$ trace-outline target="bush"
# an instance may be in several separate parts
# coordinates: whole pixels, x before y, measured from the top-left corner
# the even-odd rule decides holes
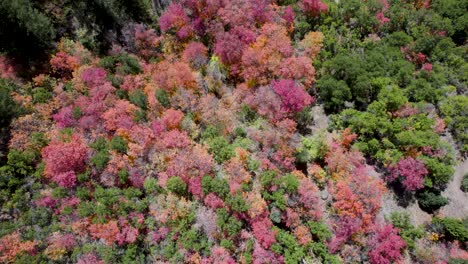
[[[418,194],[417,197],[419,205],[421,209],[427,212],[431,213],[448,203],[448,199],[442,196],[438,193],[433,192],[429,191],[425,191],[423,192]]]
[[[120,153],[126,153],[128,149],[126,141],[120,136],[116,136],[114,137],[113,137],[110,143],[110,148]]]
[[[209,150],[211,154],[213,154],[215,160],[219,163],[223,163],[223,162],[228,160],[235,155],[233,146],[229,143],[227,139],[221,136],[218,136],[208,141]]]
[[[458,219],[446,217],[447,218],[434,218],[433,223],[442,225],[445,234],[445,238],[448,240],[457,240],[461,242],[465,242],[468,241],[468,228],[464,225],[463,221]]]
[[[461,190],[465,192],[468,192],[468,173],[466,173],[463,177],[461,185]]]
[[[166,185],[167,189],[172,192],[181,196],[186,194],[187,192],[187,185],[180,177],[176,176],[175,176],[168,179]]]

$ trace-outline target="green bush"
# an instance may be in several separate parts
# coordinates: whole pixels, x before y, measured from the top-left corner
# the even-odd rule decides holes
[[[211,154],[213,154],[215,161],[219,163],[223,163],[223,162],[228,160],[235,155],[233,146],[229,143],[227,139],[221,136],[218,136],[208,141],[209,150]]]
[[[111,149],[120,153],[126,153],[128,149],[127,144],[127,143],[123,137],[119,136],[114,136],[111,141],[110,143],[110,147]]]
[[[429,212],[433,212],[443,206],[447,204],[448,202],[447,198],[444,197],[437,193],[430,191],[425,191],[423,192],[418,194],[417,197],[419,205],[424,211]]]
[[[169,191],[179,195],[185,195],[187,191],[187,185],[180,177],[176,176],[175,176],[173,177],[172,177],[167,180],[166,187]]]
[[[157,89],[155,93],[156,98],[161,105],[166,108],[170,106],[170,99],[168,94],[166,90],[162,89]]]
[[[435,218],[432,223],[441,224],[443,227],[446,239],[451,240],[457,240],[461,242],[465,242],[468,241],[468,228],[464,225],[463,221],[458,219],[446,217],[447,218]]]
[[[468,173],[466,173],[463,177],[461,185],[461,190],[465,192],[468,192]]]

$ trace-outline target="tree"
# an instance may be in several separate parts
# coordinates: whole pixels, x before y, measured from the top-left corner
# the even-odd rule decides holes
[[[315,100],[306,92],[305,92],[303,88],[295,84],[293,80],[286,79],[282,79],[277,81],[273,81],[271,85],[273,89],[281,98],[282,104],[281,106],[282,110],[288,113],[296,113],[301,111],[305,107],[311,104]]]
[[[176,35],[179,39],[184,40],[190,37],[193,33],[193,29],[190,22],[190,18],[187,15],[182,5],[178,3],[172,3],[168,8],[161,16],[159,20],[159,24],[162,32],[168,33],[171,31],[175,32]]]
[[[392,181],[396,180],[398,177],[402,177],[402,183],[404,187],[407,191],[414,191],[423,188],[424,178],[428,173],[428,171],[425,166],[424,163],[418,160],[411,157],[406,158],[401,160],[397,163],[395,167],[390,167],[390,175],[389,180]]]
[[[390,224],[385,224],[385,225],[377,227],[377,229],[372,237],[368,241],[368,245],[370,249],[368,254],[371,263],[376,264],[389,264],[400,259],[401,259],[401,251],[406,245],[405,243],[398,234],[398,231]]]
[[[68,186],[69,185],[73,185],[75,172],[78,173],[83,172],[88,156],[88,149],[82,140],[78,135],[72,135],[68,141],[64,142],[59,140],[55,140],[42,150],[42,157],[45,163],[45,170],[44,172],[47,178],[50,178],[56,181],[60,184]]]

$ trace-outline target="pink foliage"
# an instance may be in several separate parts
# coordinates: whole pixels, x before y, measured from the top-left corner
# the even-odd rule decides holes
[[[87,157],[88,151],[87,147],[79,137],[74,135],[71,138],[70,142],[62,142],[57,140],[52,142],[42,150],[42,156],[45,163],[45,175],[50,178],[56,177],[57,175],[70,172],[70,171],[79,172],[83,171]]]
[[[432,70],[432,64],[430,63],[425,63],[423,64],[421,69],[427,71],[427,72],[431,72]]]
[[[217,264],[234,264],[236,263],[234,259],[230,256],[230,252],[226,249],[222,247],[218,246],[213,246],[211,249],[211,261],[208,263]]]
[[[74,171],[70,171],[66,172],[57,174],[52,177],[52,180],[58,184],[59,186],[64,187],[70,188],[75,186],[76,184],[76,179],[77,179],[76,175]]]
[[[79,66],[79,61],[77,58],[70,55],[64,52],[60,51],[51,58],[50,62],[52,69],[56,72],[60,74],[69,73],[75,69]]]
[[[48,240],[52,247],[57,248],[63,248],[67,250],[71,250],[75,247],[76,243],[75,237],[71,234],[64,234],[54,233]]]
[[[166,148],[184,148],[190,145],[191,141],[186,132],[184,131],[182,132],[178,130],[172,130],[168,132],[164,132],[161,136],[161,140],[160,143],[162,143],[163,147]]]
[[[401,160],[394,166],[390,167],[390,174],[388,178],[391,181],[393,181],[400,177],[402,178],[402,183],[407,191],[414,191],[422,188],[424,181],[424,176],[428,174],[428,172],[423,162],[420,161],[411,157],[406,158]]]
[[[274,252],[264,249],[259,243],[255,243],[254,245],[253,254],[253,263],[256,264],[278,264],[283,263],[283,257],[281,256],[277,256]]]
[[[217,195],[213,193],[209,193],[204,199],[204,201],[205,205],[215,210],[219,208],[223,208],[225,205],[222,199],[217,196]]]
[[[78,260],[77,264],[104,264],[104,261],[98,259],[98,258],[95,254],[91,253],[87,253],[89,254],[84,255],[78,259]]]
[[[300,184],[298,190],[300,197],[299,201],[303,204],[304,207],[309,210],[313,210],[316,218],[317,220],[320,218],[321,214],[320,201],[318,196],[319,190],[317,186],[309,179],[305,178],[300,181]]]
[[[193,34],[193,29],[190,23],[190,19],[185,12],[181,4],[177,3],[172,3],[168,8],[161,16],[159,20],[159,24],[162,32],[169,32],[170,30],[174,30],[178,38],[183,40],[189,37]]]
[[[281,65],[279,72],[279,76],[285,79],[292,79],[302,83],[304,86],[309,87],[315,82],[315,69],[312,64],[312,60],[309,57],[302,56],[298,57],[291,57],[284,60]]]
[[[189,63],[196,68],[203,66],[203,65],[207,60],[207,49],[202,43],[198,42],[190,42],[186,47],[182,54],[182,59],[187,62]]]
[[[281,108],[282,104],[281,98],[275,93],[273,91],[270,87],[266,86],[261,86],[252,94],[248,95],[245,99],[245,103],[258,112],[262,116],[274,121],[284,118],[284,112]]]
[[[35,201],[35,204],[38,206],[52,208],[57,204],[57,200],[52,198],[51,196],[46,196],[44,197],[39,199]]]
[[[289,27],[293,27],[295,16],[293,8],[290,6],[288,6],[284,9],[282,17],[286,22]]]
[[[149,59],[153,57],[156,57],[158,53],[157,48],[159,45],[161,39],[156,33],[154,29],[150,29],[146,28],[144,24],[137,24],[134,28],[134,40],[135,48],[140,56],[144,58]]]
[[[382,10],[380,13],[379,11],[376,15],[376,19],[380,22],[379,23],[382,25],[390,21],[390,19],[384,16],[384,14]]]
[[[171,109],[167,109],[163,114],[161,118],[162,124],[168,129],[174,129],[179,128],[181,122],[184,116],[183,112],[179,110]]]
[[[316,16],[320,14],[321,13],[326,13],[328,9],[328,6],[320,0],[303,0],[302,3],[302,8],[304,12],[310,15]]]
[[[136,228],[126,225],[122,227],[121,231],[116,237],[117,243],[120,245],[128,244],[130,243],[134,243],[137,239],[139,232]]]
[[[397,261],[401,259],[401,251],[406,245],[402,238],[398,235],[398,231],[390,224],[388,224],[378,227],[374,235],[369,239],[368,244],[370,250],[368,254],[371,264],[389,264]]]
[[[281,105],[281,109],[286,112],[291,113],[295,113],[301,111],[305,107],[311,104],[315,99],[309,95],[303,88],[297,85],[293,80],[285,79],[280,79],[282,80],[272,82],[272,86],[274,91],[281,97],[282,104]]]
[[[52,117],[56,122],[58,128],[61,128],[70,127],[74,125],[75,125],[76,121],[73,117],[73,110],[71,106],[61,108],[58,113],[54,114]]]
[[[134,122],[133,115],[137,112],[138,108],[136,106],[125,100],[118,100],[113,108],[111,108],[101,115],[105,122],[104,122],[106,129],[110,131],[114,131],[120,128],[130,129],[135,123]]]
[[[253,234],[257,241],[266,249],[268,249],[272,244],[276,242],[275,234],[271,229],[273,225],[270,219],[266,217],[263,218],[254,220],[253,223],[251,223]]]
[[[135,90],[144,88],[145,84],[145,80],[144,80],[143,76],[137,75],[126,75],[123,80],[123,82],[121,86],[119,87],[123,90],[130,91],[135,91]]]
[[[227,65],[232,65],[238,63],[242,57],[243,52],[245,45],[240,38],[240,37],[235,34],[229,32],[219,33],[216,39],[214,49],[214,53],[221,58],[222,62]]]
[[[92,67],[94,68],[89,68],[84,70],[81,75],[82,80],[90,87],[94,87],[98,86],[103,85],[106,81],[107,72],[103,69],[102,68]]]
[[[15,71],[10,61],[4,56],[0,55],[0,78],[7,79],[14,79],[16,78],[15,73]]]

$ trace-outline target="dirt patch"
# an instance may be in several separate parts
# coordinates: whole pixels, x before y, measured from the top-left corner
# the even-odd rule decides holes
[[[463,160],[465,161],[461,161],[455,169],[455,173],[447,187],[442,194],[445,197],[449,199],[449,203],[445,206],[440,209],[440,213],[444,216],[457,218],[461,218],[468,217],[468,193],[463,192],[460,188],[463,177],[464,174],[468,172],[468,159]]]

